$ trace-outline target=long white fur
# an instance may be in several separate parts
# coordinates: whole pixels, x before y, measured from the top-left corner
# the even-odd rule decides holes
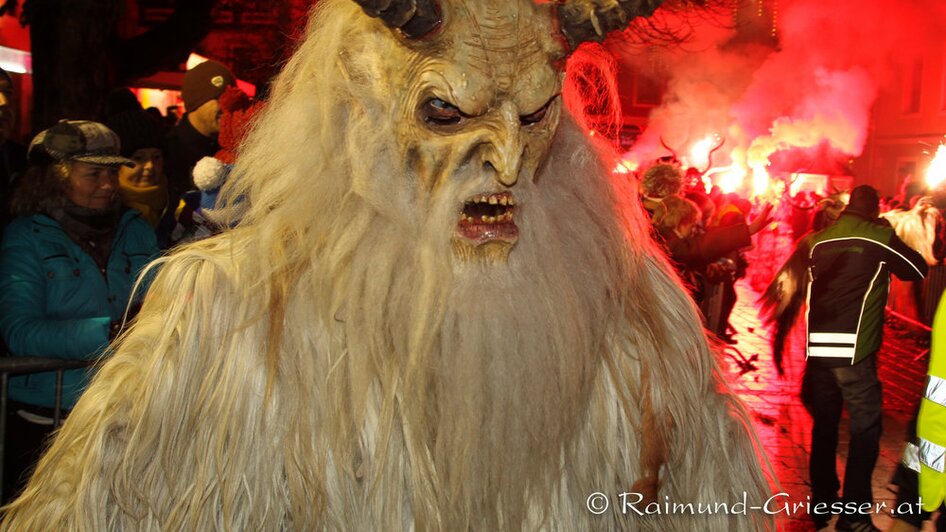
[[[668,444],[659,501],[692,502],[763,502],[768,491],[745,410],[725,391],[695,309],[650,238],[633,190],[616,188],[587,136],[566,116],[537,179],[516,184],[520,241],[505,264],[457,261],[450,252],[458,199],[480,191],[487,184],[470,169],[429,191],[405,170],[391,128],[395,98],[368,81],[386,75],[382,52],[392,39],[347,0],[323,0],[317,8],[306,39],[275,85],[272,101],[255,124],[223,194],[240,199],[238,228],[186,247],[164,260],[136,324],[105,361],[42,461],[24,494],[5,511],[2,530],[35,530],[750,530],[772,524],[758,514],[639,517],[612,511],[598,517],[585,510],[585,497],[596,491],[618,497],[643,476],[640,454],[643,439],[657,435]],[[645,433],[644,410],[654,412],[658,423]]]
[[[933,251],[933,245],[936,239],[937,226],[943,216],[937,208],[930,206],[926,201],[922,201],[909,210],[896,210],[883,213],[879,215],[890,222],[896,233],[906,244],[920,253],[928,265],[934,265],[938,262]]]

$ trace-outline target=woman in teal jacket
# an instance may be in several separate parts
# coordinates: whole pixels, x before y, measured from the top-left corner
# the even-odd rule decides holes
[[[101,124],[82,121],[64,121],[39,134],[29,146],[30,166],[12,203],[15,219],[6,229],[0,251],[0,330],[10,355],[81,359],[93,359],[101,354],[122,323],[127,308],[136,306],[145,289],[141,286],[132,298],[133,285],[144,266],[159,254],[153,228],[134,210],[123,210],[118,194],[117,168],[132,162],[119,156],[118,136]],[[51,426],[49,415],[55,400],[55,373],[41,373],[14,377],[9,380],[10,423],[7,429],[8,477],[15,482],[18,471],[30,466]],[[62,407],[70,410],[89,381],[89,370],[67,370],[63,378]]]

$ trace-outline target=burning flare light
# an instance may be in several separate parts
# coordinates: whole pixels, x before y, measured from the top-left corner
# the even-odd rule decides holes
[[[931,188],[935,188],[946,180],[946,145],[940,144],[937,150],[937,152],[927,171],[926,178],[927,185]]]
[[[737,164],[736,163],[721,173],[717,179],[717,184],[724,193],[729,193],[734,192],[739,189],[743,185],[747,172],[745,168]]]
[[[622,159],[624,160],[619,161],[613,171],[614,173],[621,174],[627,174],[636,171],[639,165],[636,161],[626,159]]]
[[[808,179],[807,174],[796,173],[791,174],[791,183],[789,191],[789,194],[793,197],[799,193],[804,185]]]
[[[690,158],[689,162],[691,166],[696,166],[697,164],[708,165],[709,161],[709,155],[714,146],[717,141],[713,136],[709,136],[693,144],[689,154]]]
[[[752,179],[753,187],[753,194],[756,196],[764,195],[770,189],[770,176],[764,165],[757,165],[752,168],[753,181]]]

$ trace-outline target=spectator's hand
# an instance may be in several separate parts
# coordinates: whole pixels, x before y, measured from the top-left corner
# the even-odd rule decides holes
[[[762,230],[766,226],[773,221],[771,214],[773,208],[773,204],[766,204],[762,211],[748,224],[748,228],[751,235],[755,234]]]

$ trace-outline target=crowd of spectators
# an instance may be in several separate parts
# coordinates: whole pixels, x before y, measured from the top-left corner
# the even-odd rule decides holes
[[[717,186],[707,186],[699,172],[692,168],[684,170],[676,162],[659,160],[637,171],[641,203],[651,220],[653,236],[663,247],[703,315],[707,329],[723,342],[734,344],[733,329],[728,319],[736,300],[734,283],[745,276],[748,267],[747,252],[753,245],[751,237],[765,228],[782,224],[781,232],[789,230],[793,243],[836,222],[849,203],[849,192],[837,190],[823,194],[810,190],[803,190],[792,195],[786,193],[776,201],[777,208],[756,198],[751,201],[735,193],[725,193]],[[930,266],[942,262],[946,252],[946,227],[939,209],[935,208],[927,190],[908,180],[898,196],[881,197],[878,223],[891,225],[904,241],[919,252]],[[776,356],[780,355],[788,326],[775,325],[774,330]],[[915,283],[916,306],[919,306],[921,284]],[[802,289],[805,281],[796,279],[792,289]],[[800,307],[799,300],[784,303]],[[796,315],[788,311],[785,315],[793,320]]]
[[[133,92],[122,87],[109,94],[101,121],[64,119],[36,134],[27,147],[14,141],[14,80],[0,69],[0,173],[3,237],[0,247],[0,334],[6,355],[88,360],[95,361],[134,316],[150,283],[146,265],[175,245],[210,235],[222,229],[204,213],[215,208],[218,190],[227,176],[253,101],[235,86],[235,76],[221,63],[206,61],[185,73],[182,97],[188,112],[178,119],[172,108],[165,117],[158,109],[143,109]],[[10,377],[4,459],[3,500],[8,500],[20,490],[54,426],[58,382],[54,371]],[[59,394],[61,408],[68,413],[88,383],[93,369],[65,369]],[[194,166],[200,165],[213,171],[203,173],[195,185]],[[218,136],[228,145],[223,151]]]
[[[924,294],[922,281],[929,268],[944,262],[946,234],[941,210],[946,204],[946,190],[939,188],[939,199],[913,180],[905,182],[898,197],[881,198],[875,188],[865,185],[823,196],[809,189],[780,198],[780,219],[790,231],[795,249],[763,296],[762,314],[772,323],[773,359],[780,376],[784,376],[782,358],[787,333],[807,298],[806,329],[806,362],[801,392],[803,401],[813,420],[810,462],[812,501],[829,505],[838,502],[861,504],[872,502],[871,475],[877,460],[881,430],[881,392],[876,367],[891,274],[911,284],[918,302]],[[772,206],[722,192],[714,186],[708,193],[698,172],[684,171],[672,161],[658,161],[638,172],[642,204],[651,218],[654,238],[661,244],[703,314],[707,331],[727,343],[734,343],[728,318],[735,300],[734,283],[747,273],[746,249],[753,245],[751,237],[771,223]],[[841,409],[847,408],[850,418],[850,449],[842,485],[835,467]],[[894,482],[900,486],[899,502],[916,502],[918,466],[901,465]],[[867,515],[843,514],[836,523],[837,530],[877,530]],[[812,515],[817,529],[826,528],[831,515]],[[929,514],[916,515],[908,524],[915,531]],[[914,433],[913,452],[923,455],[924,445]]]
[[[734,194],[725,194],[716,186],[707,193],[700,179],[687,179],[684,187],[684,173],[673,163],[658,163],[645,170],[641,179],[642,202],[652,221],[654,237],[661,243],[706,319],[707,328],[725,343],[735,343],[729,317],[736,302],[735,282],[746,275],[747,262],[744,251],[752,244],[751,236],[759,232],[771,221],[772,205],[759,206],[754,213],[751,202]]]

